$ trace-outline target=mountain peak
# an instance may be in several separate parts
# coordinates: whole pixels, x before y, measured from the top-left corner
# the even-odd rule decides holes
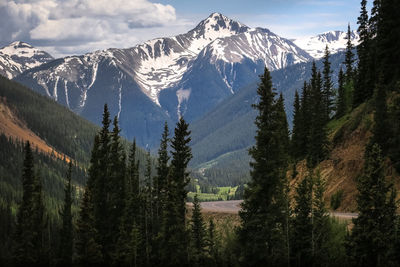
[[[16,41],[12,42],[12,43],[8,45],[8,47],[19,48],[33,48],[33,46],[27,43],[20,41]]]
[[[236,34],[248,31],[250,29],[247,26],[231,19],[218,12],[215,12],[210,14],[207,18],[200,22],[191,32],[196,33],[194,37],[206,36],[207,34],[215,35],[211,32],[224,32],[228,35]]]
[[[2,48],[0,48],[0,53],[11,56],[15,57],[19,57],[30,58],[34,56],[39,54],[40,55],[44,54],[45,52],[42,51],[38,49],[27,43],[20,41],[15,41],[10,44]],[[47,54],[46,56],[50,56],[46,53]]]
[[[10,44],[1,48],[0,49],[0,74],[10,79],[20,74],[28,69],[38,66],[54,59],[50,54],[38,49],[27,43],[20,41],[15,41]]]

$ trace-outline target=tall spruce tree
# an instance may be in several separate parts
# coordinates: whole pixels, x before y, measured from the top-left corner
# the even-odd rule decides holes
[[[345,79],[344,75],[343,70],[341,67],[339,72],[338,79],[338,94],[337,103],[336,114],[336,118],[339,118],[343,116],[347,113],[348,107],[348,103],[345,88],[345,84],[344,86]]]
[[[110,254],[114,250],[119,236],[119,229],[125,205],[125,189],[126,167],[126,159],[125,152],[120,140],[120,130],[118,124],[118,119],[115,115],[113,122],[113,129],[111,135],[109,157],[109,168],[108,172],[109,176],[107,177],[106,186],[108,190],[107,205],[108,209],[107,238],[108,242],[106,247]]]
[[[190,251],[191,265],[196,266],[204,266],[205,262],[206,242],[206,231],[204,222],[203,217],[201,213],[201,209],[197,194],[195,194],[193,202],[193,208],[191,222],[190,221],[191,227],[190,226],[191,236],[191,249]]]
[[[140,215],[141,211],[139,189],[139,164],[136,158],[136,142],[134,139],[129,154],[129,160],[125,190],[125,204],[119,227],[119,234],[114,258],[114,262],[116,265],[129,266],[136,266],[142,261],[139,257],[139,247],[142,241],[142,236],[139,230],[141,216]]]
[[[110,197],[109,182],[108,180],[110,176],[110,141],[111,141],[109,129],[111,121],[110,120],[110,115],[107,104],[105,103],[102,122],[102,127],[99,133],[99,138],[98,149],[92,157],[97,157],[93,160],[98,161],[96,164],[97,168],[95,171],[96,177],[89,177],[93,182],[93,190],[91,190],[91,201],[93,201],[94,219],[95,227],[97,231],[97,242],[101,245],[104,258],[108,263],[109,261],[108,252],[112,252],[108,249],[108,245],[112,243],[108,234],[109,225],[108,223],[111,217],[107,216],[109,207],[107,205],[107,201]]]
[[[310,167],[314,167],[321,161],[325,158],[327,151],[327,139],[326,126],[327,122],[326,118],[325,107],[323,99],[321,73],[316,71],[315,61],[312,68],[311,87],[311,97],[310,109],[311,111],[308,117],[311,119],[308,141],[307,158],[307,163]]]
[[[301,133],[300,133],[302,125],[301,109],[300,102],[300,98],[298,93],[296,90],[295,95],[293,109],[293,127],[291,139],[291,154],[293,158],[296,162],[300,158],[302,154],[301,139]]]
[[[352,50],[354,48],[351,40],[352,34],[350,26],[350,24],[348,24],[347,36],[346,37],[347,41],[346,46],[345,60],[344,63],[346,67],[346,81],[347,83],[351,83],[354,77],[353,65],[354,63],[354,54]]]
[[[211,261],[209,265],[214,266],[214,265],[218,265],[219,261],[219,246],[216,229],[215,228],[215,224],[213,220],[214,219],[210,219],[208,225],[207,234],[207,238],[206,240],[208,253],[211,259]]]
[[[393,246],[394,242],[396,225],[396,204],[395,200],[396,194],[392,183],[386,182],[384,172],[384,164],[379,145],[371,143],[366,147],[364,170],[362,176],[358,178],[357,184],[358,194],[357,199],[358,217],[353,220],[354,225],[348,245],[348,253],[352,261],[353,266],[382,266],[393,265]]]
[[[332,73],[330,59],[330,53],[328,45],[327,45],[325,49],[325,51],[323,61],[323,101],[324,101],[326,121],[328,121],[330,118],[334,110],[334,98],[335,94],[333,90],[333,86],[331,77]]]
[[[153,237],[154,239],[153,230],[153,214],[154,216],[153,209],[154,200],[153,197],[152,177],[151,168],[151,162],[150,151],[148,151],[146,155],[146,167],[144,177],[144,186],[142,189],[141,196],[143,208],[142,209],[144,222],[143,220],[143,229],[142,231],[144,239],[144,247],[145,261],[147,266],[151,265],[150,264],[152,249]]]
[[[322,178],[319,170],[317,170],[314,177],[313,186],[313,208],[312,217],[313,229],[313,255],[314,261],[317,266],[323,266],[323,263],[329,262],[328,254],[329,246],[329,236],[330,230],[329,215],[327,210],[325,206],[324,198],[325,188],[325,182]]]
[[[167,185],[168,185],[167,181],[169,169],[169,165],[168,167],[170,156],[169,158],[168,151],[169,134],[168,125],[166,121],[164,125],[164,130],[162,136],[158,153],[157,165],[156,170],[157,170],[157,174],[155,178],[156,202],[156,216],[157,226],[158,231],[161,224],[160,220],[161,220],[162,211],[165,207],[165,196],[167,189]]]
[[[381,74],[380,78],[375,91],[374,104],[375,111],[374,118],[373,136],[372,141],[378,144],[381,149],[383,154],[386,155],[388,151],[390,143],[389,141],[390,139],[392,129],[389,125],[387,108],[386,99],[386,92],[385,87],[383,84],[383,74]]]
[[[155,197],[154,206],[154,233],[155,241],[153,244],[153,253],[154,259],[160,259],[161,242],[161,235],[163,216],[163,212],[166,207],[166,198],[168,187],[169,160],[170,158],[168,154],[169,132],[168,125],[166,121],[164,125],[164,130],[161,139],[160,146],[158,150],[158,156],[156,169],[157,173],[154,179],[154,199]],[[156,260],[153,264],[157,264]]]
[[[282,133],[288,131],[282,128],[285,122],[281,121],[282,117],[280,105],[276,104],[275,96],[269,71],[266,67],[257,91],[260,100],[254,106],[258,113],[255,123],[257,127],[256,138],[256,144],[248,151],[253,160],[250,164],[251,168],[251,179],[245,191],[242,209],[239,214],[242,222],[241,226],[238,230],[239,243],[241,247],[241,253],[240,260],[243,265],[253,266],[258,265],[271,265],[271,266],[285,262],[286,249],[284,237],[284,224],[285,218],[282,212],[284,203],[276,200],[283,200],[283,179],[282,174],[287,167],[287,151],[284,151],[286,146],[279,143],[288,137],[282,138]]]
[[[400,17],[398,14],[400,7],[399,1],[395,0],[380,1],[380,3],[373,6],[377,8],[376,17],[378,22],[377,27],[377,53],[378,65],[377,69],[383,73],[383,78],[384,84],[389,86],[393,91],[395,88],[395,84],[400,80],[400,69],[398,66],[398,62],[400,62],[400,52],[397,45],[400,43]]]
[[[65,266],[72,266],[73,246],[73,226],[72,219],[73,221],[71,209],[73,200],[72,197],[72,187],[71,183],[72,175],[72,160],[69,163],[68,171],[66,177],[66,183],[64,191],[65,196],[64,197],[64,203],[61,211],[60,216],[62,220],[62,225],[60,233],[60,240],[59,255],[60,263]]]
[[[353,107],[356,107],[367,99],[371,97],[373,92],[374,84],[372,84],[368,81],[369,69],[370,36],[369,28],[369,24],[368,13],[366,8],[367,0],[361,0],[361,8],[360,15],[357,22],[359,25],[358,31],[360,38],[360,42],[357,48],[358,60],[358,64],[357,79],[355,84],[353,102]]]
[[[168,176],[168,185],[167,190],[166,205],[163,216],[162,239],[162,247],[161,256],[163,263],[172,266],[180,265],[183,266],[188,264],[188,239],[186,229],[186,198],[187,192],[185,188],[189,181],[189,174],[187,170],[187,165],[192,157],[191,150],[189,143],[191,139],[188,125],[182,117],[176,125],[174,132],[174,137],[171,142],[172,152],[172,157],[171,164]]]
[[[16,229],[13,248],[13,258],[16,265],[39,265],[44,263],[42,258],[43,254],[43,246],[42,242],[44,223],[44,209],[42,191],[40,178],[34,173],[34,160],[29,140],[27,141],[24,148],[25,153],[25,157],[23,165],[22,184],[23,195],[22,196],[22,201],[18,208]]]
[[[312,111],[311,107],[311,85],[305,81],[303,86],[301,99],[300,106],[300,123],[298,123],[299,127],[295,130],[299,133],[300,146],[299,144],[299,155],[304,158],[307,154],[309,143],[311,124],[312,120],[310,120],[311,115]]]
[[[296,266],[312,266],[313,262],[313,235],[312,210],[313,205],[312,201],[313,187],[313,180],[310,172],[308,175],[303,178],[303,179],[296,188],[294,215],[292,223],[293,230],[292,249],[293,253],[292,254],[294,262]]]
[[[77,237],[75,246],[77,255],[76,262],[81,266],[92,266],[101,265],[103,262],[103,257],[101,245],[97,243],[97,231],[94,225],[94,215],[93,205],[91,197],[91,191],[86,187],[81,204],[80,209],[79,217],[77,221]]]

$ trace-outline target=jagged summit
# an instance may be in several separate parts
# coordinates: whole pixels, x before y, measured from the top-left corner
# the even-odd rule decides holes
[[[14,77],[31,68],[36,67],[42,64],[50,61],[54,59],[51,55],[46,52],[34,47],[26,42],[19,41],[15,41],[10,44],[1,48],[0,49],[0,75],[6,76],[10,79]]]
[[[26,47],[33,48],[33,46],[25,42],[21,41],[16,41],[12,42],[12,43],[8,45],[8,47],[12,47],[11,46],[15,48],[19,48]]]
[[[224,14],[214,12],[209,16],[198,24],[193,30],[188,33],[193,32],[198,34],[192,37],[198,37],[202,35],[204,36],[213,32],[225,32],[231,34],[236,34],[248,31],[250,28],[245,25],[231,19],[223,15]]]

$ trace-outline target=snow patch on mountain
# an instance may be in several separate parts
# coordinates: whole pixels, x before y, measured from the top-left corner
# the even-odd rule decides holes
[[[178,118],[180,118],[184,112],[181,112],[181,106],[183,102],[188,100],[190,96],[191,92],[191,90],[189,89],[180,89],[176,91],[176,93],[178,101],[177,112]]]
[[[340,51],[345,50],[347,42],[347,32],[339,31],[329,31],[324,33],[313,36],[309,36],[296,39],[293,41],[297,46],[301,48],[307,52],[316,59],[322,58],[324,56],[324,52],[327,44],[331,53],[336,53]],[[359,41],[359,34],[355,31],[351,31],[351,41],[354,46],[358,45]]]

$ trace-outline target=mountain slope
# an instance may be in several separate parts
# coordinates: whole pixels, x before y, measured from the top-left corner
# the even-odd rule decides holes
[[[180,116],[184,116],[189,122],[199,118],[223,100],[235,93],[243,86],[256,79],[262,71],[265,64],[272,69],[282,68],[298,62],[304,62],[312,58],[290,41],[276,35],[265,29],[252,29],[238,22],[232,20],[218,13],[213,13],[187,33],[168,38],[158,38],[127,49],[111,49],[55,60],[23,73],[16,80],[32,88],[36,91],[51,97],[75,112],[98,124],[100,120],[98,115],[105,101],[109,104],[112,114],[118,116],[124,130],[123,134],[129,139],[136,137],[139,144],[153,148],[157,146],[164,120],[172,125]]]
[[[27,70],[38,66],[42,64],[50,61],[54,59],[51,55],[45,52],[33,47],[26,43],[17,41],[12,43],[11,44],[0,49],[0,75],[4,76],[10,79],[15,77],[23,72]]]
[[[29,129],[23,121],[21,121],[8,105],[7,102],[0,99],[0,133],[4,134],[8,138],[10,138],[14,140],[18,140],[24,142],[29,141],[34,149],[36,149],[41,152],[49,155],[53,155],[59,159],[65,159],[68,163],[70,160],[70,158],[64,154],[59,152],[55,150],[51,147],[41,138]]]
[[[214,109],[198,120],[193,123],[191,127],[193,135],[192,141],[193,153],[196,157],[192,160],[192,166],[203,164],[224,154],[239,150],[245,150],[249,147],[254,144],[254,139],[249,137],[255,137],[255,129],[254,122],[256,114],[251,105],[257,102],[257,93],[258,79],[256,81],[241,89],[238,93],[222,102]],[[285,100],[285,106],[289,124],[292,122],[293,103],[294,95],[296,90],[300,92],[303,85],[303,81],[309,79],[311,75],[311,62],[298,64],[282,69],[271,72],[272,79],[274,88],[276,88],[278,93],[282,92]],[[333,80],[337,82],[337,77],[339,69],[344,58],[344,53],[341,52],[331,56],[331,67],[333,71]],[[318,69],[322,69],[322,59],[316,62]]]
[[[162,92],[160,100],[162,104],[168,111],[171,116],[176,113],[176,106],[178,107],[176,118],[183,114],[190,122],[199,118],[218,104],[223,100],[238,92],[242,87],[257,79],[262,72],[265,66],[272,70],[280,69],[301,62],[305,62],[311,59],[309,55],[288,40],[278,36],[266,29],[257,28],[255,29],[250,29],[245,32],[228,37],[217,39],[205,47],[193,62],[189,69],[184,75],[181,82],[176,86]],[[176,94],[178,102],[171,106],[165,105],[164,102],[170,103]]]

